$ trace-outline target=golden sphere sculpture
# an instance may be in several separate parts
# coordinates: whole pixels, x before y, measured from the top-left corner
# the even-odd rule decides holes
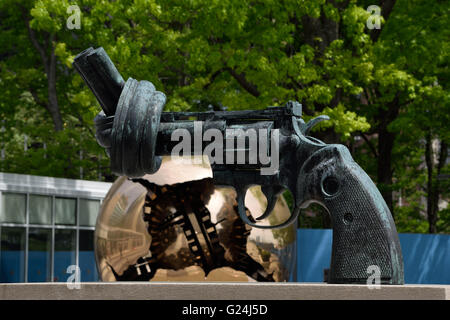
[[[257,281],[264,282],[272,281],[279,282],[289,281],[295,271],[296,249],[296,224],[280,229],[259,229],[248,226],[238,216],[235,190],[230,187],[214,186],[212,178],[212,170],[206,158],[201,159],[200,163],[185,162],[164,156],[160,169],[154,174],[137,179],[119,177],[112,186],[104,200],[96,223],[95,240],[95,255],[100,278],[104,281],[222,281],[245,282]],[[254,217],[260,216],[264,211],[267,201],[260,188],[256,186],[248,189],[245,200],[248,215]],[[271,215],[260,223],[265,224],[276,225],[290,217],[290,211],[283,197],[280,197]]]

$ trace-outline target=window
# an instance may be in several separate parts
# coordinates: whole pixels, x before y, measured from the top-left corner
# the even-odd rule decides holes
[[[67,268],[71,265],[76,265],[76,230],[70,229],[55,229],[55,238],[54,267],[54,281],[65,282],[71,274],[67,273]]]
[[[25,228],[13,227],[2,227],[1,232],[1,236],[0,275],[0,282],[21,282],[25,281]]]
[[[51,281],[51,255],[52,231],[51,229],[37,228],[30,228],[28,238],[28,282],[40,282]]]
[[[82,281],[96,281],[98,277],[97,276],[97,271],[95,262],[94,245],[94,230],[79,230],[79,265],[81,272],[81,277]]]
[[[11,282],[43,282],[66,281],[73,273],[67,273],[68,267],[74,265],[78,265],[81,271],[81,281],[99,281],[94,252],[94,230],[102,199],[107,193],[112,184],[87,181],[4,173],[0,172],[0,283]]]
[[[55,223],[59,225],[76,225],[76,199],[66,198],[55,198]]]
[[[80,205],[79,210],[79,220],[80,218],[79,225],[82,226],[88,226],[95,227],[97,216],[99,212],[100,208],[100,201],[96,200],[82,199],[80,199],[79,204]]]
[[[29,224],[43,224],[50,225],[52,222],[52,197],[48,196],[35,195],[31,194],[29,198],[30,203],[29,204]]]
[[[1,222],[12,223],[26,223],[26,194],[10,193],[3,193],[1,201]]]

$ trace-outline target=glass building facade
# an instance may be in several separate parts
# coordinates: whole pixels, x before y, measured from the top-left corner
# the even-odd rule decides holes
[[[0,282],[65,282],[73,273],[68,271],[69,266],[75,265],[79,267],[81,281],[98,281],[94,252],[94,232],[96,220],[102,200],[112,184],[100,182],[0,173]]]

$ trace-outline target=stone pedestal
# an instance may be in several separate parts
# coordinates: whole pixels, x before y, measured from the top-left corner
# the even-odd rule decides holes
[[[94,283],[80,283],[80,289],[69,289],[67,283],[34,283],[0,284],[0,300],[119,300],[245,300],[392,300],[450,300],[450,285],[414,285],[392,286],[383,285],[380,289],[370,289],[364,285],[337,285],[317,283],[219,283],[210,282],[205,283],[137,282],[96,282]]]

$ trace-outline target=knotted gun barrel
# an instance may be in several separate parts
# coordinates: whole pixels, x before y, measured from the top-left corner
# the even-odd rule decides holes
[[[367,283],[370,270],[378,270],[381,283],[390,284],[403,284],[403,264],[399,239],[390,211],[380,193],[371,179],[356,163],[345,146],[336,144],[328,145],[308,135],[312,126],[328,117],[321,116],[305,123],[301,116],[301,105],[297,102],[289,102],[283,107],[270,107],[264,110],[217,112],[162,112],[167,97],[147,81],[140,81],[130,78],[125,82],[103,49],[88,48],[75,58],[74,65],[99,101],[103,110],[95,119],[97,141],[110,154],[112,171],[116,174],[137,177],[158,171],[161,155],[169,155],[180,146],[175,142],[184,134],[195,138],[184,145],[189,154],[206,153],[210,159],[215,184],[235,187],[237,195],[238,212],[241,219],[251,226],[261,228],[282,228],[296,221],[301,209],[313,202],[319,203],[325,207],[330,215],[333,227],[332,255],[328,283]],[[279,195],[286,189],[290,190],[294,199],[294,207],[291,217],[275,226],[260,225],[255,222],[269,216]],[[269,202],[263,216],[253,219],[247,216],[244,199],[247,189],[258,184]],[[214,137],[217,143],[212,147],[208,144]],[[230,144],[236,140],[238,144]]]

